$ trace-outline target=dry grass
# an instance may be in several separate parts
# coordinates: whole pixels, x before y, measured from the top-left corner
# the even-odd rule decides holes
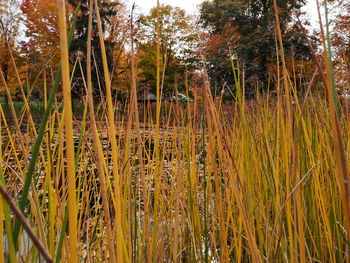
[[[139,109],[136,100],[136,80],[133,56],[131,95],[128,114],[119,116],[114,109],[108,70],[102,37],[100,41],[104,63],[103,69],[107,88],[105,111],[96,114],[92,96],[91,69],[87,69],[86,95],[87,103],[81,122],[73,123],[70,102],[70,84],[64,6],[63,1],[58,1],[60,12],[62,71],[58,72],[57,88],[62,74],[64,97],[64,110],[54,96],[44,103],[47,111],[38,132],[23,93],[25,107],[21,113],[12,112],[13,129],[8,124],[0,104],[1,118],[0,180],[15,201],[19,200],[19,207],[36,235],[37,240],[29,239],[20,223],[12,219],[7,202],[0,202],[0,221],[5,221],[5,228],[0,223],[0,236],[6,234],[6,246],[0,243],[0,260],[32,262],[42,259],[42,253],[48,252],[55,261],[120,262],[251,262],[273,261],[278,262],[349,262],[348,184],[349,118],[333,99],[332,72],[328,58],[331,52],[325,48],[325,57],[328,99],[312,91],[312,83],[302,98],[297,96],[282,55],[282,70],[283,84],[277,84],[277,97],[258,94],[254,102],[247,102],[244,97],[244,81],[235,75],[237,100],[233,106],[226,106],[212,97],[208,80],[203,76],[203,103],[189,102],[185,105],[175,102],[168,105],[168,114],[160,118],[161,106],[158,98],[155,122],[149,105],[145,106],[142,126],[139,119]],[[276,44],[281,48],[283,40],[277,28],[278,40]],[[90,0],[90,8],[97,7],[97,1]],[[87,58],[91,61],[89,36]],[[157,75],[160,84],[160,68]],[[42,244],[39,250],[35,242]]]

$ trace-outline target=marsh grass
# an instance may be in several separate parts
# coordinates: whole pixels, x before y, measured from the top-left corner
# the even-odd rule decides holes
[[[176,100],[165,105],[160,100],[160,83],[157,92],[158,101],[154,112],[150,104],[139,105],[136,100],[136,78],[134,58],[132,54],[132,79],[130,100],[123,106],[125,115],[117,112],[109,83],[109,75],[102,37],[100,43],[104,63],[103,68],[106,84],[106,101],[97,108],[92,98],[91,68],[87,68],[86,85],[86,104],[81,111],[72,114],[70,107],[68,49],[74,26],[73,22],[69,37],[65,37],[64,2],[59,0],[62,55],[62,62],[48,100],[45,94],[43,118],[39,127],[33,120],[34,114],[23,92],[21,110],[11,107],[6,115],[0,103],[0,143],[0,182],[25,216],[42,247],[25,239],[23,224],[10,212],[7,201],[0,202],[0,229],[0,235],[8,237],[0,242],[0,260],[35,262],[43,259],[42,255],[48,252],[55,261],[114,262],[251,262],[315,262],[349,262],[347,166],[349,147],[349,116],[334,97],[331,64],[327,62],[331,49],[325,48],[325,64],[330,68],[326,71],[328,98],[312,89],[312,80],[304,96],[299,97],[295,89],[294,72],[287,72],[282,51],[281,56],[282,68],[278,65],[277,95],[257,93],[255,100],[247,101],[244,96],[244,72],[240,71],[240,65],[232,64],[235,79],[236,99],[233,105],[223,104],[222,97],[213,99],[207,75],[203,74],[202,102],[195,101],[183,104]],[[62,77],[64,94],[63,105],[54,97]],[[283,47],[282,33],[277,29],[276,47]],[[91,30],[89,30],[87,60],[91,61]],[[90,0],[90,11],[98,9],[97,1]],[[98,12],[95,13],[102,36]],[[44,77],[43,86],[47,94],[47,85]],[[157,78],[161,84],[159,64]],[[94,18],[89,16],[89,29]],[[134,27],[130,20],[131,36]],[[326,47],[327,32],[323,42]],[[9,95],[9,104],[14,105]]]

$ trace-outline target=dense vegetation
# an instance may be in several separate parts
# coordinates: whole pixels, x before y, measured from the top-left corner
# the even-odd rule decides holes
[[[0,262],[67,262],[195,262],[348,262],[350,221],[349,134],[349,35],[342,32],[350,25],[350,5],[339,0],[324,1],[325,24],[320,20],[320,28],[311,39],[299,13],[305,1],[256,1],[216,0],[203,2],[198,20],[179,8],[159,4],[147,14],[137,14],[133,5],[129,16],[125,5],[119,1],[102,1],[24,0],[20,3],[13,0],[0,2],[1,18],[0,78],[2,95],[0,109],[0,238]],[[154,92],[156,102],[141,100],[139,95]],[[328,20],[328,10],[340,11]],[[24,26],[26,38],[21,37],[19,28]],[[339,4],[343,9],[332,9]]]
[[[209,29],[209,34],[206,49],[206,55],[209,78],[220,88],[226,85],[234,86],[234,77],[232,73],[232,66],[228,55],[230,47],[232,52],[234,63],[239,62],[246,75],[246,91],[247,95],[254,96],[256,86],[267,91],[270,82],[274,88],[276,79],[275,68],[277,57],[275,38],[276,35],[273,2],[268,0],[246,1],[218,1],[205,1],[202,6],[201,11],[201,19],[204,26]],[[302,61],[306,64],[311,58],[311,53],[307,46],[304,36],[300,30],[296,30],[295,25],[296,21],[293,21],[297,13],[301,13],[301,7],[307,2],[304,0],[278,1],[281,32],[282,33],[286,59],[293,57],[297,62]]]

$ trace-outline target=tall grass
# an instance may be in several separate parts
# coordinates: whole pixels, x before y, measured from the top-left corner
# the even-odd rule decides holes
[[[349,118],[334,98],[335,85],[332,81],[331,49],[326,40],[329,32],[324,35],[327,98],[311,88],[317,72],[316,70],[304,96],[299,97],[296,91],[295,72],[288,72],[283,53],[283,39],[278,26],[276,32],[276,47],[281,50],[277,68],[277,97],[259,93],[252,102],[245,99],[245,76],[239,65],[232,64],[235,80],[236,100],[234,105],[226,105],[212,96],[208,77],[203,73],[202,94],[203,100],[200,105],[197,100],[183,104],[177,101],[164,105],[165,113],[161,117],[161,71],[158,61],[156,119],[149,103],[144,106],[141,124],[137,93],[134,46],[132,41],[130,100],[124,106],[127,113],[122,116],[114,107],[116,98],[112,97],[107,61],[97,1],[89,1],[90,15],[95,10],[99,33],[107,100],[99,103],[102,110],[97,110],[92,96],[91,57],[91,28],[93,16],[89,17],[89,28],[86,77],[78,61],[85,85],[87,104],[80,122],[72,122],[68,50],[71,34],[67,39],[64,2],[58,0],[61,43],[61,66],[49,100],[44,102],[46,111],[39,129],[33,119],[29,103],[23,93],[24,109],[19,113],[12,109],[12,116],[6,117],[0,104],[0,162],[1,193],[8,199],[0,199],[0,235],[6,236],[0,243],[0,260],[34,262],[51,257],[57,261],[84,262],[162,262],[166,261],[181,262],[295,262],[349,262],[348,184]],[[54,96],[61,79],[64,92],[63,106]],[[279,11],[274,0],[277,24]],[[132,15],[129,30],[134,33]],[[21,214],[25,215],[25,222],[18,220]],[[47,82],[44,76],[44,85],[46,95]]]
[[[66,20],[65,2],[61,0],[57,0],[57,5],[59,22],[60,40],[61,54],[62,76],[63,95],[64,103],[64,110],[63,112],[65,140],[67,148],[66,153],[67,165],[66,163],[67,173],[68,202],[69,222],[69,260],[73,262],[78,262],[77,243],[77,238],[78,226],[77,221],[78,213],[78,209],[76,197],[76,175],[74,162],[75,158],[72,115],[71,95],[70,74],[69,70],[68,51]]]

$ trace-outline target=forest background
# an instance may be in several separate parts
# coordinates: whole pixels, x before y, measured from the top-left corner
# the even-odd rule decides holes
[[[257,92],[274,91],[277,75],[276,67],[275,22],[272,2],[267,0],[251,1],[238,1],[217,0],[205,1],[198,6],[198,15],[190,15],[180,8],[161,4],[160,15],[160,46],[164,96],[169,98],[174,95],[174,85],[181,92],[185,92],[185,79],[189,86],[189,97],[193,98],[200,93],[203,62],[207,69],[214,96],[224,95],[224,100],[229,101],[235,98],[234,75],[231,62],[238,64],[245,76],[245,93],[248,98],[253,98]],[[9,50],[10,48],[17,63],[23,85],[28,89],[34,101],[43,101],[43,79],[54,81],[53,73],[59,64],[59,34],[57,20],[56,2],[52,0],[3,0],[0,5],[1,19],[1,39],[0,66],[13,97],[20,97],[18,82],[10,63]],[[280,19],[286,59],[288,69],[295,68],[297,90],[303,92],[314,70],[314,60],[308,42],[317,54],[323,54],[318,30],[312,27],[303,8],[307,4],[306,0],[277,1],[281,11]],[[122,1],[100,1],[102,24],[113,92],[123,101],[130,96],[131,37],[130,32],[130,7]],[[136,12],[134,20],[136,29],[133,37],[136,44],[137,90],[139,95],[155,93],[156,85],[156,8],[145,14]],[[339,94],[346,95],[348,84],[343,81],[349,78],[349,52],[350,4],[345,1],[334,0],[329,4],[332,15],[332,45],[335,50],[333,59],[339,81],[337,81]],[[86,60],[85,55],[87,35],[88,5],[83,1],[81,7],[69,57],[71,68],[80,67],[84,70],[75,70],[72,82],[72,94],[75,99],[82,98],[81,94],[85,92],[81,72],[86,73]],[[92,78],[95,100],[104,96],[104,76],[100,72],[102,61],[99,45],[99,36],[96,23],[94,21],[92,37]],[[78,1],[70,0],[67,4],[67,18],[70,19]],[[4,87],[0,84],[3,100],[7,101],[4,91]],[[320,88],[319,76],[314,89]]]

